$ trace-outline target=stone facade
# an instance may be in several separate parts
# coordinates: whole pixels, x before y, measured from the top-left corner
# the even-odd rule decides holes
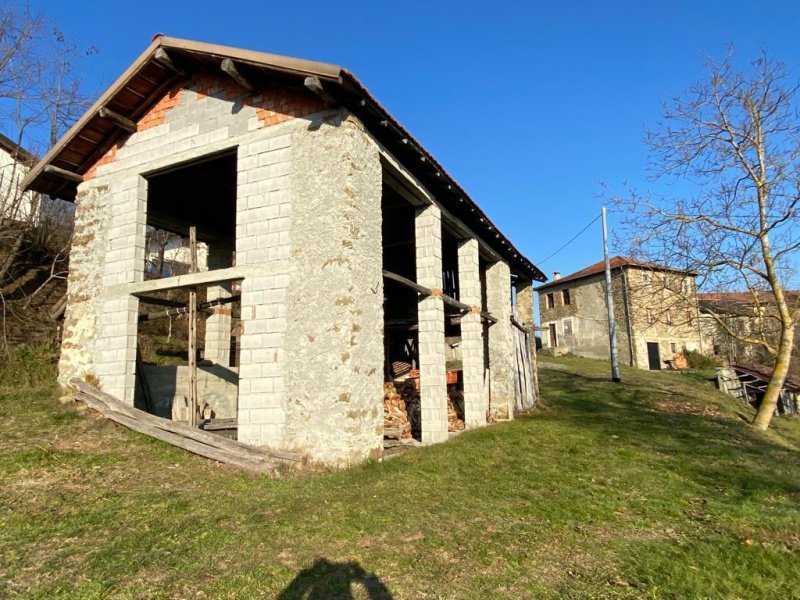
[[[617,347],[621,363],[645,369],[651,368],[649,357],[654,348],[658,348],[658,361],[663,369],[665,362],[684,349],[700,351],[701,346],[694,278],[678,272],[653,270],[630,265],[612,269],[612,290],[617,328]],[[557,354],[570,353],[591,358],[610,359],[605,275],[601,272],[559,283],[558,279],[538,291],[543,348]]]

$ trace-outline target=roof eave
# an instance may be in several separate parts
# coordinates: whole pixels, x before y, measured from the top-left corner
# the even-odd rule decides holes
[[[514,271],[536,281],[546,281],[546,276],[513,245],[491,221],[478,205],[425,148],[381,105],[355,76],[337,65],[282,56],[157,35],[145,50],[78,120],[31,170],[22,182],[23,188],[37,189],[37,182],[41,181],[46,166],[52,162],[100,112],[136,75],[152,59],[159,48],[175,51],[227,58],[254,66],[301,76],[316,76],[326,82],[332,94],[352,112],[361,118],[373,134],[393,152],[399,155],[412,151],[417,153],[417,160],[408,165],[440,200],[444,198],[453,205],[455,214],[465,214],[465,219],[480,234],[484,233],[490,246],[495,247],[499,254],[510,263]],[[65,183],[60,189],[70,186],[77,187],[76,183]],[[103,143],[112,143],[117,138],[113,136]]]

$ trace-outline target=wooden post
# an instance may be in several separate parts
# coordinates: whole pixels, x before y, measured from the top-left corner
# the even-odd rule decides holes
[[[189,396],[190,426],[197,427],[198,423],[197,373],[196,354],[197,356],[197,293],[196,288],[191,288],[189,292],[188,360],[189,372]],[[197,273],[197,250],[196,227],[192,225],[189,229],[190,261],[190,273]]]

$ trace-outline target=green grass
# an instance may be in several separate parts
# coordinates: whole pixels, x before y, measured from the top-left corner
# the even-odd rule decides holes
[[[239,473],[58,404],[50,387],[0,387],[4,431],[0,436],[0,598],[349,598],[349,587],[357,598],[800,598],[800,421],[776,419],[776,428],[763,434],[747,428],[748,409],[717,393],[700,374],[624,372],[621,385],[607,382],[607,363],[584,360],[547,358],[561,368],[541,371],[543,406],[516,421],[465,433],[446,444],[412,451],[384,463],[372,463],[343,472],[316,474],[276,481]]]

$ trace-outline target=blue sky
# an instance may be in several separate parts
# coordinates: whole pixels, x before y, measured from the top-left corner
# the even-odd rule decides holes
[[[84,61],[86,83],[99,89],[113,81],[158,33],[337,63],[353,71],[381,101],[441,162],[525,254],[538,264],[599,214],[603,182],[616,192],[630,185],[646,188],[646,151],[642,142],[645,129],[656,126],[662,102],[680,93],[702,77],[704,56],[721,58],[732,44],[742,62],[751,60],[763,47],[797,73],[800,60],[797,26],[800,21],[800,2],[716,0],[679,1],[477,2],[470,0],[435,2],[258,2],[160,1],[140,0],[134,3],[40,0],[30,4],[54,18],[66,35],[83,47],[96,46],[100,52]],[[549,276],[555,269],[567,274],[603,258],[599,222],[566,249],[540,266]]]

